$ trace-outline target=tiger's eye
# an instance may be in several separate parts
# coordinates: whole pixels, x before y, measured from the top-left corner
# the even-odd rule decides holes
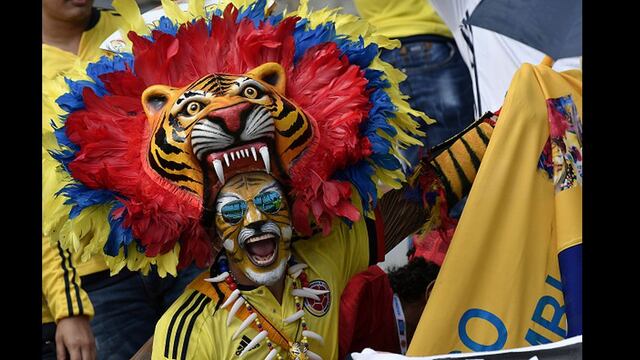
[[[188,114],[192,116],[195,115],[201,110],[202,106],[200,103],[196,102],[192,102],[187,106],[186,110]]]
[[[244,89],[244,96],[251,99],[255,99],[257,97],[258,93],[258,91],[253,87],[250,86]]]

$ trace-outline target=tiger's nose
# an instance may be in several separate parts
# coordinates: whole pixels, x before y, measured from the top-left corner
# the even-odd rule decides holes
[[[243,102],[238,104],[223,108],[215,109],[209,112],[207,117],[211,121],[215,123],[223,123],[227,130],[233,133],[237,133],[240,129],[242,122],[243,118],[247,116],[246,111],[250,108],[252,104],[247,102]]]

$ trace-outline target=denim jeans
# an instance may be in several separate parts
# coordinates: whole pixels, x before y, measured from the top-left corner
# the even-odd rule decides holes
[[[181,295],[188,284],[205,269],[199,269],[194,264],[178,273],[176,278],[168,274],[165,278],[160,278],[155,269],[150,270],[148,276],[144,276],[140,273],[123,270],[117,275],[110,277],[104,272],[90,275],[82,278],[82,286],[87,292],[95,310],[95,315],[91,323],[96,342],[97,351],[99,360],[119,360],[130,359],[147,340],[153,335],[156,323],[169,306]]]
[[[451,39],[439,36],[428,35],[398,39],[403,43],[401,48],[382,51],[381,59],[391,64],[402,71],[407,75],[407,79],[400,83],[400,88],[403,93],[410,96],[409,102],[412,108],[423,111],[431,118],[437,120],[435,124],[427,125],[420,118],[421,128],[427,135],[422,140],[427,150],[439,144],[462,130],[474,120],[473,90],[470,73],[460,54],[455,42]],[[415,166],[420,155],[418,147],[413,147],[404,152],[409,161]]]

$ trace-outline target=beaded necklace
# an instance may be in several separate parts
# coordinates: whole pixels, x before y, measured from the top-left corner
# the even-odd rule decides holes
[[[319,296],[329,291],[309,288],[307,276],[304,270],[308,265],[301,263],[297,263],[292,259],[288,262],[287,274],[293,281],[293,289],[291,293],[294,297],[296,312],[282,321],[288,324],[299,320],[302,328],[302,339],[298,342],[289,341],[263,316],[242,296],[234,276],[230,269],[226,256],[221,255],[218,261],[218,275],[212,278],[205,279],[205,281],[219,283],[224,281],[232,291],[220,308],[226,308],[231,305],[227,318],[228,327],[236,317],[234,316],[244,307],[249,314],[231,337],[234,341],[247,327],[252,326],[260,333],[241,351],[240,358],[263,340],[269,351],[264,360],[276,359],[281,360],[285,359],[281,353],[288,355],[286,359],[299,360],[323,360],[320,356],[309,349],[309,338],[313,338],[324,345],[324,340],[322,336],[308,329],[308,324],[306,320],[301,298],[311,298],[319,301]],[[269,330],[274,331],[287,342],[277,341],[270,338]]]

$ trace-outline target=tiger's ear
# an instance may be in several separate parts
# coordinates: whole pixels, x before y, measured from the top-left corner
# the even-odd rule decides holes
[[[148,118],[154,118],[164,107],[168,102],[172,95],[175,89],[171,87],[163,85],[154,85],[149,87],[143,92],[142,97],[142,104],[145,112]]]
[[[251,77],[266,83],[274,87],[278,93],[284,95],[286,86],[286,77],[284,68],[280,64],[272,62],[268,62],[257,67],[249,71],[247,74]]]

